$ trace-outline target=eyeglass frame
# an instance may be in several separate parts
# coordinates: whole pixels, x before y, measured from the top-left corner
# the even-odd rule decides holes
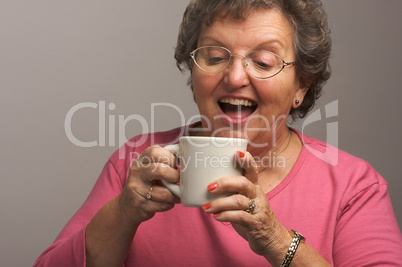
[[[272,52],[265,50],[254,50],[250,51],[245,55],[232,53],[228,48],[220,46],[201,46],[190,52],[190,57],[191,57],[198,68],[207,73],[213,74],[217,74],[222,72],[227,69],[229,65],[231,65],[233,57],[234,56],[238,56],[242,57],[242,60],[244,68],[248,74],[257,79],[266,79],[271,78],[277,75],[278,74],[287,66],[293,65],[293,66],[297,65],[295,61],[291,62],[286,62],[283,58],[276,54]],[[248,55],[254,52],[265,52],[273,55],[280,59],[283,63],[281,69],[276,73],[270,76],[266,77],[258,77],[252,74],[248,69],[248,62],[245,60]],[[207,71],[200,66],[197,62],[195,58],[195,53],[199,50],[205,48],[210,48],[208,47],[216,48],[220,48],[225,50],[229,53],[230,57],[228,63],[221,71],[217,72],[211,72]]]

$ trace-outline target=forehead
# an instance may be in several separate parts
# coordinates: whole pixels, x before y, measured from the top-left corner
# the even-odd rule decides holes
[[[287,50],[293,48],[293,33],[291,25],[283,13],[277,9],[259,9],[250,11],[244,19],[235,18],[230,15],[226,17],[218,16],[210,26],[203,25],[198,42],[198,46],[209,45],[221,45],[231,49],[263,49],[274,48],[280,50]]]

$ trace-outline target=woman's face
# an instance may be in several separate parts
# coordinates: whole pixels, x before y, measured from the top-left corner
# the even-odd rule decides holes
[[[247,73],[242,62],[242,57],[235,55],[231,65],[221,73],[215,74],[206,73],[194,65],[192,75],[195,97],[202,119],[204,127],[209,135],[226,137],[245,138],[249,140],[250,144],[259,147],[267,146],[271,147],[283,137],[287,135],[288,130],[286,122],[291,106],[296,107],[295,100],[302,101],[307,89],[303,88],[294,66],[287,66],[276,76],[266,79],[258,79],[251,76]],[[259,10],[252,11],[245,20],[237,20],[230,17],[216,20],[212,25],[203,27],[199,38],[197,46],[222,46],[230,50],[232,54],[238,54],[245,55],[252,50],[265,50],[270,51],[280,56],[287,62],[295,61],[295,53],[292,41],[292,30],[290,24],[281,12],[275,9],[269,10]]]

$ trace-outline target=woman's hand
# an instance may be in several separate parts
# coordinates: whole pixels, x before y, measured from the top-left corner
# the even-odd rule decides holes
[[[135,159],[130,169],[126,185],[118,198],[119,208],[131,221],[138,224],[153,217],[156,212],[166,211],[174,207],[174,203],[180,203],[180,199],[174,195],[165,187],[161,185],[160,180],[163,179],[172,182],[178,182],[179,178],[179,173],[176,169],[176,164],[174,155],[169,151],[159,146],[150,146]],[[146,198],[148,193],[150,194],[150,199]]]
[[[86,266],[122,266],[132,243],[134,237],[139,225],[144,221],[151,218],[156,212],[170,210],[175,204],[179,202],[179,198],[171,194],[168,189],[159,185],[161,179],[173,182],[177,182],[179,178],[179,174],[175,168],[175,158],[173,154],[164,148],[157,146],[151,146],[138,156],[131,166],[126,184],[122,191],[117,198],[113,199],[104,205],[94,217],[88,225],[86,229],[85,241],[86,247]],[[149,192],[151,197],[147,198]]]
[[[249,242],[249,246],[254,252],[267,258],[271,263],[281,261],[285,254],[291,239],[286,229],[279,223],[270,206],[266,195],[260,187],[258,183],[258,170],[251,153],[238,152],[236,159],[242,166],[244,170],[244,176],[234,177],[226,177],[218,179],[215,183],[210,184],[208,188],[211,193],[231,192],[233,195],[215,200],[210,203],[203,205],[205,212],[213,214],[214,218],[219,221],[230,222],[234,228],[243,238]],[[254,201],[255,207],[251,212],[247,211],[252,200]]]

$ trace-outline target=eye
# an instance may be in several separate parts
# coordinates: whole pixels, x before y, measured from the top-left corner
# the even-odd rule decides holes
[[[225,58],[217,57],[210,57],[208,61],[208,64],[211,65],[215,65],[220,63],[225,60],[223,59]]]
[[[208,65],[216,65],[220,64],[225,63],[230,59],[230,54],[226,51],[222,49],[214,48],[213,49],[209,49],[206,56],[207,60],[206,61]]]
[[[262,69],[265,69],[273,67],[263,62],[259,62],[253,61],[254,65]]]
[[[257,51],[250,53],[247,58],[250,58],[249,62],[251,62],[253,67],[260,70],[266,70],[264,71],[270,70],[274,68],[278,65],[278,60],[276,56],[270,53],[262,51]]]

